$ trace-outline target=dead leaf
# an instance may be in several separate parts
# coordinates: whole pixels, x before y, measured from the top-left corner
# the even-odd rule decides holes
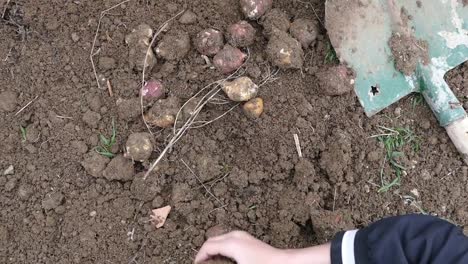
[[[160,228],[164,225],[169,214],[171,210],[171,206],[166,206],[164,207],[152,210],[152,213],[154,214],[151,215],[152,221],[156,227],[156,228]]]

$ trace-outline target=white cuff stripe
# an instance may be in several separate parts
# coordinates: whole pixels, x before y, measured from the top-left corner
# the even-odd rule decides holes
[[[343,236],[341,249],[342,261],[343,264],[355,264],[354,246],[354,242],[356,234],[357,234],[358,230],[351,230],[353,231],[349,231],[345,232],[344,236]]]

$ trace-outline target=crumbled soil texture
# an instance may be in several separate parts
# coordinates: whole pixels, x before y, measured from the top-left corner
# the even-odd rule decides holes
[[[316,75],[323,67],[328,39],[322,27],[314,44],[304,51],[304,67],[300,70],[282,70],[275,81],[262,85],[258,95],[265,101],[265,113],[256,120],[247,119],[240,106],[210,125],[189,131],[172,149],[163,162],[145,181],[142,177],[149,163],[117,164],[92,156],[99,143],[99,134],[111,135],[113,118],[117,129],[116,145],[111,149],[120,161],[128,135],[148,131],[140,116],[138,95],[141,77],[128,63],[128,48],[124,36],[143,22],[155,29],[185,7],[197,15],[196,22],[182,25],[176,18],[166,30],[185,30],[191,38],[205,28],[224,29],[244,18],[236,0],[198,0],[191,1],[169,0],[130,1],[112,10],[102,20],[96,43],[96,60],[102,57],[112,58],[113,62],[96,70],[112,85],[113,97],[109,95],[105,81],[102,90],[98,90],[89,57],[100,13],[116,4],[117,0],[99,1],[11,0],[0,23],[0,142],[0,263],[145,263],[192,263],[195,252],[205,240],[205,230],[217,225],[244,230],[277,247],[299,247],[312,245],[329,239],[340,229],[362,227],[384,216],[424,211],[442,217],[464,227],[468,220],[468,169],[427,106],[413,95],[372,118],[367,118],[353,92],[338,96],[326,96]],[[192,46],[186,57],[178,61],[159,60],[147,77],[163,80],[169,94],[184,102],[206,85],[224,77],[217,70],[208,68],[204,60]],[[381,133],[378,126],[411,128],[421,140],[421,150],[417,152],[410,147],[404,149],[407,171],[402,177],[401,184],[384,193],[377,193],[382,180],[390,182],[395,174],[384,162],[384,146],[371,136]],[[259,33],[251,50],[246,72],[258,84],[270,68],[265,51],[267,41],[259,24],[251,22]],[[307,4],[302,1],[277,0],[274,5],[297,18],[316,19],[312,7],[323,22],[324,0],[314,0]],[[449,84],[465,104],[468,93],[468,64],[448,73]],[[163,228],[155,229],[150,216],[151,209],[172,205],[172,210]],[[203,120],[209,120],[229,110],[233,104],[209,104],[202,114]],[[157,158],[172,130],[154,130],[155,147],[151,159]],[[86,159],[94,161],[93,174],[86,171],[82,164]],[[293,133],[298,135],[303,158],[298,158]],[[199,180],[211,191],[209,195]]]
[[[429,48],[427,41],[417,39],[413,36],[408,36],[396,33],[393,33],[389,41],[389,46],[392,52],[396,69],[401,72],[408,76],[412,75],[416,70],[418,64],[421,63],[425,64],[429,63],[429,56],[428,52]]]

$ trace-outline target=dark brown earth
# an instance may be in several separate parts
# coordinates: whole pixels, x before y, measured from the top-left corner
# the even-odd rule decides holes
[[[236,0],[202,0],[186,1],[132,0],[112,10],[103,19],[98,37],[96,61],[106,57],[96,70],[111,82],[114,95],[110,97],[105,84],[103,91],[97,88],[89,56],[100,13],[120,1],[11,0],[1,2],[0,8],[5,14],[0,23],[0,204],[0,263],[191,263],[196,251],[205,240],[205,230],[217,225],[244,230],[277,247],[299,247],[312,245],[330,239],[337,230],[362,227],[384,216],[421,212],[418,208],[453,222],[462,227],[468,224],[468,169],[426,105],[412,95],[372,118],[367,118],[354,93],[327,97],[316,74],[323,68],[328,39],[322,26],[314,45],[305,50],[303,70],[281,70],[276,81],[262,86],[258,95],[264,99],[265,111],[259,119],[246,118],[240,106],[211,125],[190,131],[179,141],[156,171],[144,181],[142,177],[148,162],[127,164],[121,156],[128,137],[131,133],[148,132],[139,114],[139,89],[141,77],[128,63],[128,49],[124,37],[134,28],[145,22],[154,29],[186,7],[196,14],[196,22],[182,24],[176,19],[167,30],[183,30],[192,38],[202,29],[211,28],[222,30],[244,18]],[[205,67],[205,61],[192,46],[187,56],[179,61],[159,60],[147,77],[162,80],[169,93],[184,102],[207,84],[225,77],[217,71]],[[400,185],[385,193],[377,193],[385,151],[380,142],[370,136],[380,133],[377,126],[411,128],[421,139],[421,150],[404,149],[408,168]],[[255,44],[251,47],[247,73],[258,83],[269,68],[265,51],[267,40],[261,33],[261,26],[252,22],[258,33]],[[303,1],[277,0],[274,5],[297,18],[316,19],[314,9],[323,24],[324,0]],[[117,127],[117,146],[111,150],[119,155],[116,164],[94,153],[99,133],[110,135],[113,117]],[[468,63],[447,75],[451,87],[467,108],[468,98]],[[150,210],[171,204],[172,210],[163,228],[156,230],[150,220]],[[155,130],[155,146],[151,161],[159,155],[171,130]],[[229,109],[233,104],[223,105],[208,105],[202,117],[213,118]],[[102,165],[101,171],[89,173],[81,165],[88,158]],[[208,194],[181,160],[189,165],[213,195]],[[298,135],[303,156],[298,158],[293,133]],[[393,179],[392,170],[386,165],[383,170],[387,182]],[[21,136],[20,127],[26,128],[26,137]],[[15,114],[31,101],[30,106]]]

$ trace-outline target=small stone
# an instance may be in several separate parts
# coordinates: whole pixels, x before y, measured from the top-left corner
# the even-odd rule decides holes
[[[45,198],[42,201],[42,205],[43,209],[48,210],[54,209],[61,205],[63,203],[64,199],[64,195],[60,192],[52,192],[47,194],[46,194]]]
[[[231,100],[238,102],[242,102],[247,101],[253,98],[257,95],[258,91],[258,87],[250,78],[246,77],[241,77],[231,81],[227,81],[222,84],[222,88],[223,90]]]
[[[217,54],[223,47],[224,43],[224,39],[223,35],[220,31],[213,29],[209,28],[202,31],[197,34],[193,41],[196,49],[200,53],[207,56],[212,56]]]
[[[372,151],[368,153],[367,158],[370,162],[375,162],[379,161],[380,157],[380,153],[377,151]]]
[[[14,173],[14,167],[13,165],[9,165],[7,168],[6,170],[5,168],[3,175],[13,175]]]
[[[168,97],[170,98],[160,100],[156,102],[152,108],[145,114],[145,120],[151,124],[162,128],[166,128],[170,127],[174,124],[176,116],[180,108],[180,103],[178,97]]]
[[[14,110],[15,110],[17,103],[17,96],[15,92],[11,91],[5,91],[1,93],[0,94],[0,112],[10,112]]]
[[[94,217],[98,214],[97,213],[96,211],[92,211],[88,214],[92,217]]]
[[[430,172],[428,170],[424,169],[421,172],[421,176],[423,180],[427,180],[426,181],[431,179],[432,178]]]
[[[189,10],[188,10],[184,12],[180,18],[179,21],[181,24],[194,24],[197,20],[197,15],[193,12]]]
[[[78,42],[80,38],[79,37],[77,33],[72,33],[71,36],[73,42]]]
[[[98,113],[89,110],[84,114],[82,119],[84,123],[86,123],[89,127],[93,128],[97,128],[101,119],[101,115]]]
[[[31,124],[26,127],[26,140],[31,143],[35,143],[39,142],[41,135],[41,133],[35,124]]]
[[[122,155],[118,155],[112,159],[103,172],[103,175],[106,179],[111,180],[128,181],[133,179],[134,171],[134,167],[132,161],[127,159]]]
[[[76,140],[71,142],[71,148],[75,151],[80,154],[85,154],[88,150],[88,148],[85,142]]]
[[[246,115],[247,116],[252,119],[255,119],[260,117],[264,110],[264,106],[263,99],[261,98],[254,98],[245,103],[243,107],[243,110]]]
[[[132,133],[128,138],[126,145],[126,150],[125,157],[131,158],[132,160],[139,161],[144,161],[148,159],[151,155],[153,151],[153,145],[151,141],[151,135],[148,133]]]
[[[95,177],[100,177],[102,176],[102,172],[106,167],[106,166],[109,162],[109,158],[103,156],[99,154],[94,151],[93,151],[87,154],[87,156],[81,164],[87,173]]]
[[[110,57],[102,57],[98,59],[100,60],[99,61],[98,65],[100,69],[105,70],[111,70],[115,68],[116,68],[117,65],[116,60]]]

